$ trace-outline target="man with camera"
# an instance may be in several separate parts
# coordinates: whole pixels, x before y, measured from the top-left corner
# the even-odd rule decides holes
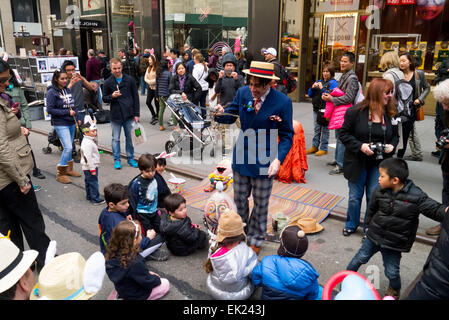
[[[433,91],[434,96],[438,103],[440,103],[443,109],[443,116],[441,120],[442,124],[444,125],[444,129],[441,131],[440,136],[436,143],[436,147],[441,151],[440,154],[439,163],[441,167],[443,179],[442,200],[442,203],[448,205],[449,203],[449,131],[449,79],[439,82],[436,86]],[[440,234],[442,228],[441,224],[430,228],[426,230],[426,234],[436,236]]]

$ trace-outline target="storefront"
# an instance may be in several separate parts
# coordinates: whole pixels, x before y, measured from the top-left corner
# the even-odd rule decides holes
[[[442,0],[311,0],[306,2],[283,0],[280,49],[280,61],[294,73],[303,75],[301,80],[305,84],[297,94],[298,100],[304,100],[306,91],[314,81],[321,78],[322,66],[330,61],[334,63],[338,77],[340,56],[347,50],[356,53],[356,65],[355,70],[362,84],[366,87],[373,77],[382,77],[382,72],[379,68],[379,62],[382,55],[386,50],[407,51],[413,52],[420,63],[419,68],[424,70],[429,81],[433,81],[436,65],[448,54],[449,27],[449,1]],[[425,112],[431,115],[434,104],[431,100]],[[428,100],[433,99],[430,94]]]

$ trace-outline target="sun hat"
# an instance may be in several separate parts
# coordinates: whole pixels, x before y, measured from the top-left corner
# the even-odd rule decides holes
[[[217,238],[217,242],[222,242],[225,238],[237,236],[243,234],[245,235],[244,228],[246,225],[242,220],[241,216],[236,213],[235,211],[228,208],[223,213],[219,218],[218,225]]]
[[[277,56],[277,52],[275,48],[271,47],[263,51],[265,55],[266,54],[270,54],[274,56],[275,57]]]
[[[99,252],[94,253],[87,262],[78,252],[71,252],[55,257],[47,264],[41,270],[37,284],[33,289],[30,295],[30,300],[46,299],[49,300],[87,300],[93,297],[99,291],[103,279],[104,259],[103,255]],[[88,273],[92,274],[90,278],[85,277]],[[89,264],[90,270],[86,268]]]
[[[280,80],[281,79],[274,75],[274,64],[266,62],[256,61],[252,61],[250,67],[250,69],[245,69],[241,71],[245,73],[254,76],[264,78],[272,79],[276,80]]]
[[[0,250],[1,254],[0,265],[0,293],[2,293],[15,285],[26,272],[34,262],[38,256],[38,252],[34,250],[21,251],[9,238],[10,231],[6,237],[0,233]]]
[[[278,249],[278,255],[284,257],[291,257],[300,258],[304,255],[307,250],[308,246],[308,240],[306,235],[304,231],[297,225],[289,225],[282,230],[280,237],[280,245]]]
[[[319,224],[315,219],[311,218],[302,218],[298,220],[297,219],[296,223],[306,234],[315,233],[322,231],[325,228]]]

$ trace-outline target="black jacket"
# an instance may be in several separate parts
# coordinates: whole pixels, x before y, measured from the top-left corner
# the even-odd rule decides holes
[[[368,108],[361,110],[356,109],[357,105],[349,108],[346,112],[344,118],[344,122],[342,126],[339,130],[341,142],[345,145],[344,161],[343,165],[344,175],[346,179],[352,182],[356,182],[370,161],[366,160],[372,160],[375,155],[369,156],[363,153],[360,149],[363,143],[369,143]],[[399,141],[397,126],[392,126],[390,117],[386,114],[385,117],[386,127],[384,144],[390,144],[396,147]],[[383,154],[384,158],[393,157],[394,151],[388,154],[386,153]],[[380,159],[377,164],[381,161]]]
[[[158,208],[165,208],[164,201],[165,197],[166,197],[171,194],[171,192],[165,180],[157,171],[154,177],[156,179],[158,188]]]
[[[446,58],[448,59],[443,60],[438,69],[435,73],[436,73],[436,76],[434,80],[435,84],[437,84],[447,79],[449,79],[449,72],[447,71],[449,68],[449,58]]]
[[[119,84],[114,76],[110,76],[103,84],[103,102],[110,103],[110,111],[111,121],[116,122],[124,122],[136,116],[140,116],[140,108],[139,97],[135,80],[131,77],[124,73],[121,83]],[[112,98],[112,93],[117,90],[117,85],[121,93],[121,96],[117,98]]]
[[[169,215],[165,212],[161,213],[160,231],[166,242],[168,248],[173,255],[182,256],[186,256],[192,253],[198,248],[202,248],[206,245],[207,239],[206,234],[202,231],[192,226],[192,223],[189,217],[187,217],[181,220],[171,220]]]
[[[186,77],[183,90],[181,92],[180,87],[179,78],[178,74],[170,78],[170,84],[169,88],[170,94],[180,94],[183,92],[186,94],[189,101],[195,104],[198,104],[200,100],[202,92],[202,87],[192,75],[186,73]]]
[[[370,202],[366,217],[365,224],[368,229],[367,236],[378,246],[402,252],[409,252],[414,242],[419,222],[419,216],[421,213],[434,220],[441,222],[445,215],[446,206],[430,198],[418,187],[411,180],[407,180],[403,188],[396,193],[389,189],[381,189],[379,185],[373,193]]]
[[[121,264],[118,258],[116,257],[110,260],[106,261],[106,272],[110,280],[113,282],[119,298],[126,300],[146,300],[151,295],[152,289],[160,285],[161,281],[159,277],[154,275],[150,274],[143,257],[139,254],[137,254],[136,259],[125,269]]]
[[[122,63],[122,67],[123,73],[124,73],[132,77],[136,81],[140,80],[139,79],[139,72],[137,64],[134,60],[135,59],[127,56],[127,58]]]
[[[447,213],[443,220],[441,232],[434,246],[431,251],[423,268],[423,273],[416,285],[412,290],[407,299],[412,300],[449,300],[449,217]]]

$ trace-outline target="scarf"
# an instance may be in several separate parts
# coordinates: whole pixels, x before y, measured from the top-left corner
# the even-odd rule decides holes
[[[184,91],[184,84],[186,79],[186,75],[185,74],[182,76],[178,76],[179,81],[180,85],[180,90],[183,91]]]

